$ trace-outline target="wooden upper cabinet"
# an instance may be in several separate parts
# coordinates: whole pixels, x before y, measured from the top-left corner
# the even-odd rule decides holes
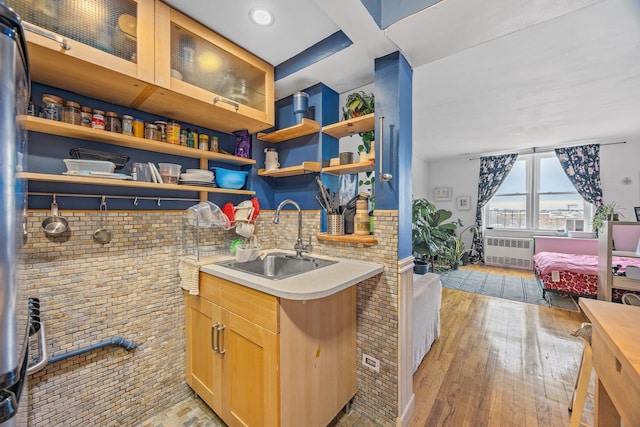
[[[116,104],[134,108],[168,118],[224,132],[246,129],[253,133],[272,127],[275,123],[274,102],[274,67],[158,0],[5,0],[6,4],[13,8],[25,22],[34,26],[34,31],[27,30],[32,80],[38,82]],[[65,49],[60,40],[65,40],[70,49]]]
[[[38,82],[121,105],[135,106],[136,100],[149,90],[154,80],[154,0],[113,0],[109,1],[85,0],[34,1],[28,0],[6,0],[7,4],[15,10],[27,24],[26,33],[29,51],[32,81]],[[70,48],[66,50],[60,40],[65,40]],[[118,78],[113,77],[117,72]]]
[[[230,132],[246,128],[252,133],[272,127],[275,121],[274,104],[274,75],[273,66],[254,56],[216,33],[159,1],[155,3],[155,84],[160,87],[148,97],[140,108],[160,115],[169,116],[170,110],[180,111],[182,120],[226,132]]]

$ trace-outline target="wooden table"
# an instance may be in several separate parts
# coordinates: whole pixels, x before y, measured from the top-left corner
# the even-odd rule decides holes
[[[594,425],[603,427],[620,426],[620,419],[627,426],[640,426],[640,307],[589,299],[581,298],[578,303],[593,325],[592,353],[593,357],[593,366],[596,371],[597,379],[595,401]]]

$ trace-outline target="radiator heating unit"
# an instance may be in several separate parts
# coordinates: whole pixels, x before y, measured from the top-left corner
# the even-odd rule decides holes
[[[533,239],[529,238],[514,238],[494,236],[488,236],[484,238],[485,264],[515,268],[528,269],[532,269],[532,260],[534,244]]]

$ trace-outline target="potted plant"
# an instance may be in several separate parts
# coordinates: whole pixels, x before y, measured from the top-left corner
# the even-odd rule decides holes
[[[444,209],[438,209],[426,199],[415,199],[412,204],[412,248],[417,268],[413,269],[419,274],[423,274],[430,264],[432,270],[435,257],[442,253],[442,248],[446,246],[448,241],[455,236],[455,232],[458,227],[462,225],[460,220],[447,222],[452,216],[452,212]]]
[[[375,112],[375,98],[374,94],[368,94],[363,91],[359,91],[348,95],[345,105],[342,109],[343,113],[343,119],[346,120],[369,114]],[[369,153],[371,148],[371,144],[375,137],[374,131],[368,131],[359,133],[362,139],[362,143],[358,147],[358,153],[364,152]]]
[[[598,230],[602,227],[604,221],[616,221],[620,217],[625,218],[618,210],[616,202],[611,203],[602,205],[596,209],[596,212],[592,220],[592,230],[597,234]]]
[[[462,262],[464,256],[473,252],[472,248],[466,248],[461,232],[460,236],[453,236],[448,240],[446,245],[442,247],[441,252],[442,261],[446,264],[450,265],[451,269],[456,270]],[[471,228],[472,227],[467,227],[463,232]]]
[[[346,120],[369,114],[375,112],[375,98],[373,94],[367,94],[363,91],[359,91],[348,95],[345,105],[342,109],[343,113],[343,119]]]

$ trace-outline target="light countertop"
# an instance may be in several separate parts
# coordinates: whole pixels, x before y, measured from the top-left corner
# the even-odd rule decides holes
[[[293,300],[305,300],[318,299],[331,295],[376,275],[383,271],[383,264],[347,259],[342,259],[316,255],[312,253],[304,255],[313,258],[333,260],[339,262],[315,270],[279,280],[271,280],[216,264],[208,264],[201,267],[200,271],[219,277],[277,297]],[[296,254],[292,251],[275,249],[263,251],[263,255],[270,252],[280,252]],[[216,262],[235,259],[230,256],[221,256]]]

